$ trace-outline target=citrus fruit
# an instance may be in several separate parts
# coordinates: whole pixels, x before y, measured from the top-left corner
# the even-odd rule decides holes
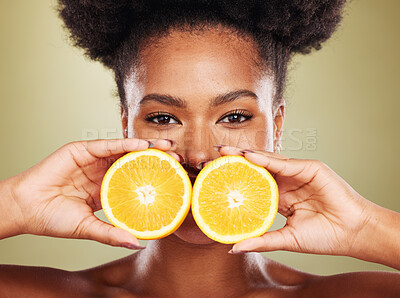
[[[254,164],[241,156],[230,155],[217,158],[203,168],[198,175],[193,186],[192,203],[192,211],[193,217],[200,229],[210,238],[218,242],[229,244],[238,242],[247,238],[260,236],[266,232],[272,224],[276,216],[278,208],[278,188],[275,180],[265,168]]]
[[[145,150],[128,153],[113,163],[104,176],[101,188],[101,203],[105,214],[112,224],[130,232],[139,239],[156,239],[164,237],[174,232],[182,223],[190,209],[192,186],[185,170],[172,156],[157,149],[147,149]]]

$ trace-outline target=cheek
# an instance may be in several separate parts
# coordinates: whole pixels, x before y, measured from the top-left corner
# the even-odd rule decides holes
[[[272,151],[273,147],[273,121],[266,117],[264,121],[259,121],[250,127],[234,129],[230,129],[214,127],[213,129],[206,127],[200,127],[194,131],[182,128],[174,129],[160,129],[149,127],[142,121],[136,118],[132,122],[132,137],[144,139],[172,139],[184,147],[196,145],[206,149],[218,144],[228,145],[243,148],[254,149],[268,151]]]
[[[274,130],[272,117],[273,116],[259,111],[254,114],[253,120],[243,127],[233,128],[229,128],[217,125],[211,125],[206,121],[199,121],[202,123],[186,123],[182,126],[166,129],[153,126],[139,117],[143,117],[136,114],[131,119],[131,125],[128,124],[128,130],[131,134],[130,137],[145,139],[172,139],[181,145],[181,149],[194,146],[198,149],[207,150],[217,144],[229,145],[241,148],[256,149],[270,152],[273,148],[273,135]],[[256,111],[258,109],[253,107],[250,110]]]
[[[263,138],[264,142],[263,146],[259,146],[265,151],[269,151],[271,152],[273,151],[274,143],[274,124],[272,116],[272,113],[270,113],[269,117],[266,117],[266,129],[264,133],[263,134],[260,130],[258,133],[257,139],[261,141]]]
[[[168,138],[168,135],[165,135],[164,131],[155,129],[153,128],[149,128],[143,121],[139,121],[135,119],[134,118],[132,128],[133,126],[133,136],[136,138],[147,139],[151,139]]]
[[[243,148],[260,150],[265,151],[272,151],[274,142],[274,125],[272,117],[272,113],[267,113],[259,112],[255,114],[250,125],[242,128],[243,129],[222,130],[223,132],[217,136],[219,137],[217,138],[226,140],[226,142],[221,144],[229,144],[236,147]]]
[[[241,129],[219,132],[218,131],[214,137],[217,141],[215,144],[224,144],[241,148],[269,151],[273,148],[273,133],[272,128],[268,129],[265,127],[260,126],[260,127],[249,129]]]
[[[273,149],[273,133],[272,128],[265,131],[257,131],[255,134],[255,148],[260,150],[273,152],[272,151]]]
[[[175,141],[179,144],[185,145],[185,137],[186,135],[184,129],[180,128],[172,128],[168,129],[162,128],[157,128],[157,126],[150,125],[150,123],[144,121],[143,119],[135,118],[132,122],[133,137],[137,138],[146,139],[171,139]]]
[[[273,151],[274,135],[274,126],[272,110],[273,96],[274,85],[272,80],[267,76],[260,79],[254,86],[256,93],[260,99],[257,104],[258,108],[264,119],[264,129],[259,129],[255,132],[256,148],[265,151]]]

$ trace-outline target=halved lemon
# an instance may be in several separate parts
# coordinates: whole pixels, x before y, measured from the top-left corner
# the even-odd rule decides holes
[[[262,235],[270,228],[276,216],[278,209],[278,188],[275,180],[265,168],[254,164],[241,156],[230,155],[215,159],[200,171],[193,186],[192,203],[192,212],[194,219],[201,230],[210,238],[218,242],[229,244],[238,242],[245,239]]]
[[[168,154],[156,149],[148,149],[144,150],[128,153],[113,163],[104,176],[101,188],[101,203],[106,216],[112,224],[130,232],[139,239],[156,239],[164,237],[172,233],[181,225],[190,209],[192,188],[190,180],[181,164]]]

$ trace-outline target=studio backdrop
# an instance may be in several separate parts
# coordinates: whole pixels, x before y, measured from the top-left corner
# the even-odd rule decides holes
[[[297,158],[317,159],[323,161],[348,182],[358,192],[369,200],[400,213],[400,202],[398,192],[400,177],[399,167],[400,89],[400,2],[396,0],[353,0],[347,6],[342,25],[321,50],[310,55],[297,57],[291,62],[286,96],[287,106],[283,138],[283,154]],[[98,63],[94,63],[84,58],[82,52],[72,46],[55,10],[56,0],[0,0],[0,172],[0,179],[4,179],[27,169],[47,156],[61,146],[72,141],[102,138],[122,138],[118,100],[112,73],[107,71]],[[133,253],[127,249],[110,247],[93,241],[60,239],[27,235],[0,240],[0,264],[9,264],[47,266],[71,270],[89,268]],[[369,270],[394,270],[387,267],[346,257],[321,256],[284,252],[264,253],[268,257],[298,269],[317,274],[331,274],[343,272]],[[284,217],[278,216],[272,228],[276,229],[284,225]],[[105,220],[104,216],[100,210],[96,215]]]

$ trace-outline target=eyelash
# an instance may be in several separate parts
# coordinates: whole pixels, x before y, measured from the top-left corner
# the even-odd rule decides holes
[[[152,123],[157,125],[158,126],[168,125],[177,124],[181,124],[179,120],[178,120],[172,115],[168,113],[158,111],[147,115],[145,118],[145,120]],[[153,120],[158,117],[162,117],[160,116],[166,116],[171,118],[178,122],[179,123],[169,123],[167,124],[155,123]]]
[[[145,119],[147,121],[157,125],[157,126],[161,126],[177,124],[181,124],[181,122],[172,115],[168,113],[157,111],[146,116]],[[219,122],[225,118],[229,116],[236,115],[242,116],[246,118],[245,120],[238,123],[229,123],[227,124],[234,125],[239,125],[246,121],[250,120],[253,116],[253,114],[243,110],[235,109],[237,110],[231,111],[223,115],[217,122]],[[162,116],[170,117],[179,123],[168,123],[166,124],[156,123],[152,120]],[[222,123],[226,123],[228,122],[224,122]]]
[[[250,120],[253,116],[253,114],[244,110],[235,109],[234,111],[231,111],[227,113],[222,116],[221,117],[217,122],[219,122],[225,118],[232,115],[239,115],[240,118],[242,116],[245,117],[245,120],[238,123],[228,123],[231,125],[239,125],[246,121]],[[224,123],[226,123],[225,121]]]

